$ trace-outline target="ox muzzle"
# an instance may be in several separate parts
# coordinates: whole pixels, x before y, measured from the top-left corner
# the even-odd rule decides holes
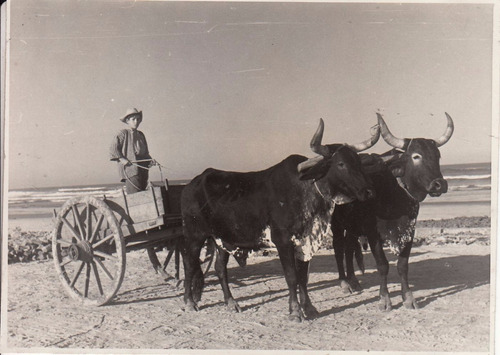
[[[427,191],[431,197],[437,197],[444,193],[448,192],[448,184],[446,180],[442,178],[438,178],[431,181],[427,189]]]
[[[360,189],[360,190],[357,194],[357,196],[358,200],[363,201],[373,198],[376,196],[375,190],[371,188],[362,188],[364,189]]]

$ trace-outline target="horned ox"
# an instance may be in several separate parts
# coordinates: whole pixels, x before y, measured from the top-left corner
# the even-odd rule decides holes
[[[317,244],[317,239],[328,233],[335,199],[344,196],[364,201],[372,197],[373,193],[361,170],[360,160],[356,152],[367,149],[377,142],[380,132],[378,128],[373,136],[364,142],[354,145],[339,144],[321,145],[324,124],[322,119],[311,143],[311,149],[321,155],[311,159],[298,155],[291,155],[281,162],[263,171],[241,173],[223,171],[210,168],[195,178],[184,188],[181,199],[181,207],[184,224],[184,236],[183,257],[185,273],[185,290],[184,299],[187,311],[198,310],[197,304],[200,300],[204,281],[199,261],[200,250],[207,238],[215,238],[220,253],[215,266],[228,308],[234,311],[242,311],[228,287],[227,268],[229,253],[244,250],[256,250],[263,246],[264,232],[269,227],[272,241],[276,246],[289,290],[289,316],[291,320],[300,321],[305,317],[312,317],[318,314],[308,295],[307,284],[309,261]],[[299,285],[300,305],[297,296],[297,285]]]
[[[342,287],[345,292],[361,289],[354,273],[352,253],[359,250],[357,236],[363,235],[367,237],[381,277],[379,309],[389,311],[392,307],[387,286],[388,262],[382,249],[383,241],[387,240],[392,252],[398,256],[397,268],[401,281],[403,302],[406,308],[419,308],[408,285],[408,263],[414,237],[416,220],[419,212],[419,204],[428,196],[438,196],[447,192],[448,186],[441,173],[439,163],[440,153],[438,148],[446,143],[452,136],[454,129],[453,119],[446,112],[447,126],[445,133],[437,140],[420,138],[408,139],[400,139],[392,135],[381,115],[377,114],[382,137],[393,149],[381,155],[373,154],[367,155],[361,154],[363,169],[374,185],[376,197],[370,201],[362,202],[356,201],[336,207],[332,219],[333,244]],[[343,265],[344,250],[346,248],[346,257],[347,277]]]

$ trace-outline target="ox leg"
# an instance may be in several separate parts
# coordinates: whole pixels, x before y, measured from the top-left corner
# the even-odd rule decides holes
[[[346,249],[345,251],[347,276],[346,281],[348,284],[348,291],[351,293],[360,292],[362,289],[355,275],[353,259],[354,259],[354,254],[356,251],[356,245],[360,246],[358,242],[357,244],[357,239],[351,231],[347,230],[345,239],[346,241]]]
[[[290,311],[289,319],[293,321],[300,322],[304,319],[304,315],[298,301],[297,292],[298,281],[295,260],[294,249],[293,245],[289,241],[291,238],[279,235],[279,230],[273,228],[272,235],[272,240],[276,246],[283,269],[285,277],[289,290],[289,313]]]
[[[222,288],[224,296],[224,300],[226,304],[228,309],[231,311],[241,312],[242,311],[240,307],[233,297],[230,290],[228,282],[227,271],[227,266],[229,259],[230,254],[226,251],[219,248],[217,250],[217,255],[215,265],[215,270]]]
[[[393,308],[390,300],[389,293],[387,285],[387,277],[389,268],[389,264],[386,258],[385,254],[383,250],[383,242],[379,234],[375,233],[368,236],[369,244],[377,265],[377,269],[379,273],[380,277],[380,292],[379,309],[382,311],[389,311]]]
[[[186,238],[185,243],[187,244],[182,248],[183,252],[183,261],[185,277],[184,286],[185,290],[184,295],[184,301],[186,305],[185,310],[187,312],[200,310],[197,304],[200,300],[204,282],[204,278],[199,259],[200,252],[203,245],[203,240],[201,243],[191,244],[190,245]]]
[[[398,273],[401,279],[401,283],[403,303],[406,308],[411,309],[418,309],[419,307],[414,297],[409,285],[408,281],[409,259],[410,254],[412,246],[412,242],[409,242],[403,249],[399,256],[397,265]]]
[[[312,303],[309,297],[307,287],[310,261],[305,262],[298,259],[295,259],[297,271],[297,275],[299,287],[300,304],[307,318],[313,318],[318,317],[319,313]]]
[[[344,293],[352,293],[345,273],[344,264],[344,259],[345,251],[344,249],[345,245],[344,229],[336,224],[332,223],[333,247],[339,276],[340,286]]]

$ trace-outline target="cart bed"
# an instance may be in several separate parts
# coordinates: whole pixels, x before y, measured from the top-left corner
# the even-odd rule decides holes
[[[180,196],[184,185],[174,185],[168,187],[168,193],[165,186],[151,186],[147,190],[128,195],[123,192],[121,196],[112,199],[104,198],[104,200],[114,213],[117,219],[125,238],[134,235],[151,230],[176,228],[182,226],[182,220],[180,212]]]

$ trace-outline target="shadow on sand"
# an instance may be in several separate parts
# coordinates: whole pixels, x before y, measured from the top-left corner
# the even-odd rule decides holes
[[[412,262],[412,258],[428,253],[415,251],[410,258],[410,269],[409,273],[410,283],[413,290],[438,290],[422,298],[416,298],[421,309],[437,299],[490,283],[490,255],[472,255],[448,256],[437,259],[427,259]],[[236,286],[243,289],[251,285],[260,285],[261,292],[256,293],[237,298],[238,302],[252,302],[252,304],[243,307],[243,311],[284,298],[288,298],[288,291],[280,262],[277,257],[273,257],[268,260],[243,267],[234,266],[228,269],[229,283],[232,288]],[[169,287],[164,296],[158,297],[158,289],[165,285],[157,284],[119,293],[120,299],[110,304],[121,304],[145,302],[182,297],[183,288]],[[373,258],[370,253],[365,253],[366,271],[364,275],[357,276],[362,285],[363,289],[379,286],[379,278]],[[310,273],[326,273],[337,272],[334,255],[318,255],[313,258],[310,269]],[[377,296],[321,312],[319,317],[325,316],[362,305],[366,305],[379,301]],[[214,307],[222,304],[222,292],[217,278],[212,271],[205,279],[205,287],[215,287],[220,294],[220,302],[202,305],[203,309]],[[338,278],[336,274],[333,279],[309,283],[308,288],[310,292],[322,290],[332,287],[338,287]],[[390,253],[385,252],[390,264],[388,282],[399,284],[399,278],[395,264],[397,258]],[[270,290],[266,283],[277,279],[283,279],[282,288]],[[391,297],[400,296],[399,292],[392,292]],[[400,302],[396,302],[394,309],[401,307]],[[135,293],[140,298],[135,298]]]

